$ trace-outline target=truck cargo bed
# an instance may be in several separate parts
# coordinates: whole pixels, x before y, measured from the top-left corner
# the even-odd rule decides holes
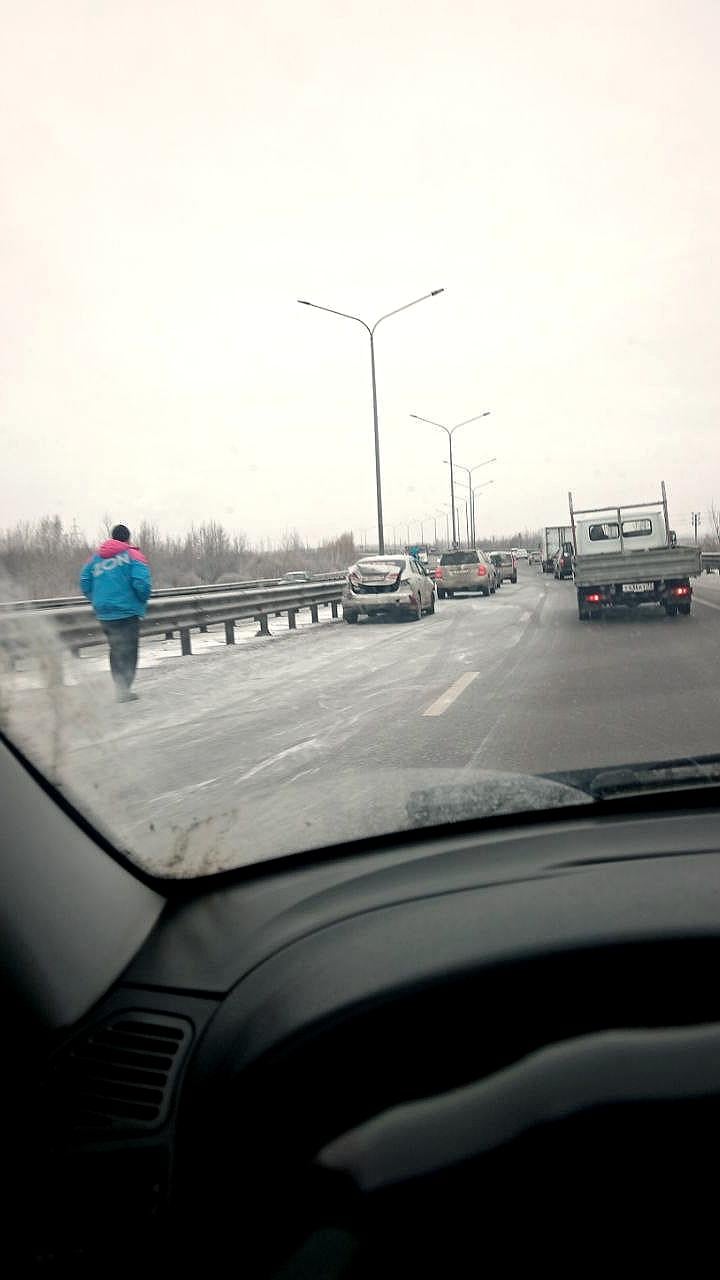
[[[632,552],[608,552],[595,555],[582,555],[574,557],[574,576],[577,586],[594,586],[603,584],[657,581],[692,577],[700,573],[700,548],[677,546],[678,547]]]

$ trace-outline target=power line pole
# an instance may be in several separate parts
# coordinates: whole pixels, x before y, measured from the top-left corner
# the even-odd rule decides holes
[[[691,516],[692,523],[694,531],[694,540],[696,546],[698,543],[698,530],[701,519],[701,512],[693,512]]]

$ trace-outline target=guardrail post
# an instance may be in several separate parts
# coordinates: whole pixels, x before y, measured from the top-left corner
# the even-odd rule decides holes
[[[318,623],[319,619],[318,614],[318,604],[311,604],[310,608],[311,612],[311,623]]]
[[[259,622],[259,634],[266,636],[270,636],[268,617],[267,613],[263,612],[258,615],[256,620]]]
[[[227,645],[235,645],[235,632],[234,630],[235,624],[234,620],[225,620],[225,639]]]
[[[331,614],[332,618],[337,619],[338,617],[338,602],[334,600],[330,602]]]
[[[168,640],[172,640],[175,633],[171,630],[165,632],[165,639]]]
[[[182,627],[179,631],[181,643],[181,652],[182,656],[188,656],[192,655],[190,629]]]
[[[288,628],[292,630],[292,629],[296,629],[296,616],[297,610],[293,609],[288,609]]]

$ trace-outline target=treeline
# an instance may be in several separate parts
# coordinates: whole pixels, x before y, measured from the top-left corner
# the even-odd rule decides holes
[[[177,537],[163,535],[156,525],[146,522],[133,532],[133,541],[149,557],[155,587],[200,586],[217,582],[280,576],[291,570],[306,569],[313,572],[344,570],[358,555],[352,534],[346,532],[315,547],[307,546],[296,531],[286,534],[277,545],[251,546],[243,534],[231,533],[215,520],[192,527],[185,535]],[[58,515],[31,522],[20,522],[13,528],[0,531],[0,594],[5,600],[36,599],[79,594],[78,580],[82,566],[97,548],[97,541],[90,541],[74,524],[67,529]],[[108,527],[102,536],[110,536]]]

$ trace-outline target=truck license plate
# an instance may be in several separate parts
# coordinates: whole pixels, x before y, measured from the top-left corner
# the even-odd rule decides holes
[[[647,582],[649,583],[640,583],[622,584],[622,592],[642,592],[651,591],[655,588],[653,583]]]

